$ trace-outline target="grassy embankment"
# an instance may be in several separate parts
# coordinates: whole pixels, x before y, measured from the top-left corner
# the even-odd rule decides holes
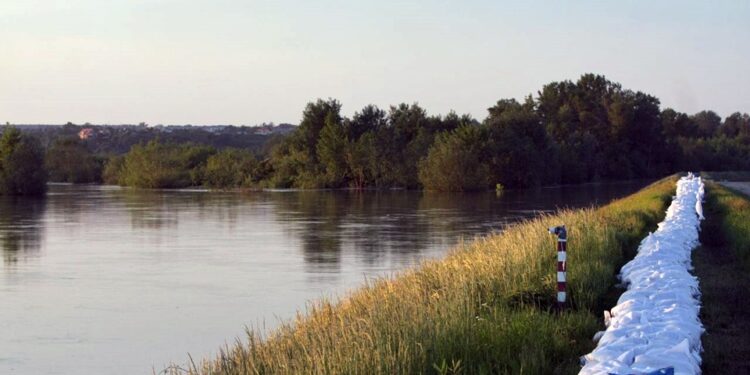
[[[611,292],[616,273],[626,259],[631,257],[641,238],[659,222],[674,192],[676,178],[672,177],[658,182],[635,194],[598,209],[566,211],[514,225],[501,233],[460,246],[443,259],[429,262],[392,278],[378,280],[355,291],[339,302],[317,301],[294,321],[282,326],[266,338],[250,331],[249,343],[228,348],[216,359],[192,366],[191,373],[208,374],[298,373],[312,374],[437,373],[482,373],[545,374],[578,372],[578,356],[593,349],[592,336],[602,326],[598,319],[603,301]],[[569,287],[573,308],[561,315],[552,310],[556,286],[554,237],[547,233],[547,227],[564,223],[569,227]]]
[[[702,223],[701,240],[702,246],[693,254],[695,271],[700,280],[703,306],[701,313],[701,319],[707,331],[702,338],[704,350],[703,357],[703,369],[705,373],[750,373],[750,318],[746,310],[747,302],[750,298],[750,198],[711,181],[707,186],[705,208],[706,220]]]

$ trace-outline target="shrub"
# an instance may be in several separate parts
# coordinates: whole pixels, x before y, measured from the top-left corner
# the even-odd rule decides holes
[[[253,154],[249,151],[236,149],[227,149],[219,152],[208,158],[204,174],[204,184],[209,187],[222,189],[249,186],[258,182],[258,170],[260,166]]]

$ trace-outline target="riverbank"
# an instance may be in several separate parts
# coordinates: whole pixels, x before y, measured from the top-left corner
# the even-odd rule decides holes
[[[247,343],[226,348],[217,359],[191,366],[191,372],[197,374],[292,373],[519,373],[575,373],[579,369],[578,356],[594,348],[590,339],[599,326],[600,305],[614,283],[617,270],[633,253],[641,238],[661,220],[674,192],[676,178],[672,177],[653,184],[637,193],[598,209],[566,211],[517,224],[501,234],[480,239],[457,248],[445,259],[427,262],[394,278],[374,281],[339,301],[317,300],[307,311],[266,337],[250,331]],[[553,312],[556,282],[554,240],[547,232],[547,227],[565,223],[570,231],[568,272],[571,308],[561,315]]]
[[[750,199],[716,183],[708,183],[705,204],[706,218],[701,231],[701,247],[694,252],[695,275],[700,279],[703,305],[701,319],[706,329],[702,339],[704,348],[703,359],[703,373],[750,373],[750,318],[746,311],[747,302],[750,298],[750,265],[747,261],[750,255]]]

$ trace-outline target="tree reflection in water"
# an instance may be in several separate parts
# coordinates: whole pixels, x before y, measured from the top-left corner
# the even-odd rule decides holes
[[[427,217],[419,212],[420,192],[332,191],[302,191],[297,192],[275,193],[270,196],[278,206],[278,219],[295,237],[300,239],[303,256],[306,264],[319,272],[326,269],[333,272],[338,269],[342,256],[354,256],[359,263],[374,264],[382,257],[398,253],[400,258],[407,258],[411,254],[418,254],[428,246],[431,228]]]
[[[6,267],[16,264],[21,259],[38,256],[43,238],[43,223],[41,219],[45,210],[45,202],[44,198],[20,197],[10,197],[0,196],[0,243],[2,247],[4,263]]]

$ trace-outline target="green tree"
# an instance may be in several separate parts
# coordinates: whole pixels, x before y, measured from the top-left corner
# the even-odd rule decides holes
[[[46,191],[47,174],[44,168],[44,153],[39,141],[34,138],[23,135],[16,127],[6,126],[0,139],[0,194],[7,195],[43,195]]]
[[[317,144],[320,137],[320,133],[328,122],[341,123],[341,118],[340,113],[341,105],[337,100],[328,98],[328,100],[319,99],[313,103],[308,103],[303,113],[303,117],[297,132],[301,142],[298,146],[308,153],[313,163],[317,163]]]
[[[487,162],[486,152],[487,148],[487,131],[482,127],[471,125],[465,125],[451,132],[438,135],[435,142],[429,150],[428,155],[419,164],[419,179],[425,189],[441,191],[467,191],[487,189],[491,185],[490,168]]]
[[[677,112],[670,108],[668,108],[662,111],[661,116],[663,130],[667,140],[675,141],[680,137],[694,138],[699,136],[699,132],[698,127],[691,117],[684,113]]]
[[[276,187],[318,188],[326,186],[327,180],[326,172],[318,157],[318,143],[321,137],[321,133],[327,122],[340,124],[342,120],[340,114],[341,104],[334,99],[323,100],[319,99],[315,102],[308,103],[303,113],[303,117],[299,127],[288,137],[274,147],[271,151],[270,165],[274,172],[269,184]]]
[[[708,138],[717,135],[722,122],[720,117],[715,112],[711,111],[701,111],[690,117],[695,123],[697,127],[699,136],[704,138]]]
[[[495,181],[505,186],[517,187],[538,186],[550,180],[547,175],[558,171],[554,150],[539,117],[534,110],[534,103],[529,99],[523,105],[512,99],[498,102],[498,106],[489,109],[490,115],[486,121],[489,135],[489,154],[492,176]]]
[[[108,158],[105,162],[102,174],[102,179],[104,183],[114,185],[125,185],[125,182],[121,180],[122,176],[122,172],[124,165],[125,160],[124,156],[118,155],[113,155]]]
[[[96,182],[101,181],[102,166],[100,161],[96,158],[78,138],[65,137],[56,140],[46,152],[45,163],[49,176],[50,181],[59,182],[83,183]]]
[[[323,168],[323,172],[325,180],[325,185],[329,187],[339,187],[344,184],[348,174],[346,159],[346,153],[349,143],[339,117],[330,112],[326,119],[326,124],[322,130],[317,145],[317,156]]]
[[[222,189],[244,187],[248,187],[256,184],[259,180],[259,169],[260,165],[256,158],[250,151],[237,149],[225,149],[209,157],[206,164],[204,178],[204,184],[209,187]]]
[[[743,114],[736,112],[726,118],[720,128],[722,134],[726,136],[731,138],[736,137],[740,135],[750,135],[750,117],[747,113]]]
[[[388,134],[384,134],[383,142],[387,145],[384,154],[385,158],[383,162],[389,164],[385,175],[389,185],[410,188],[419,187],[418,168],[418,162],[426,155],[433,140],[433,135],[430,129],[430,121],[425,110],[415,103],[410,105],[403,103],[396,106],[391,106],[388,118]]]
[[[352,186],[358,189],[362,189],[368,186],[373,186],[377,184],[377,179],[380,168],[378,146],[377,148],[376,132],[368,132],[359,137],[356,141],[347,143],[346,158],[346,163],[351,176],[351,182]]]
[[[191,145],[192,144],[177,144],[161,143],[154,139],[148,143],[134,146],[125,156],[118,180],[119,183],[129,186],[144,188],[182,188],[201,184],[203,172],[208,157],[216,152],[212,147]]]
[[[382,130],[388,125],[386,112],[373,105],[367,105],[361,110],[355,113],[351,120],[347,119],[344,120],[344,124],[346,135],[349,140],[357,140],[365,134],[368,133],[375,133]]]

